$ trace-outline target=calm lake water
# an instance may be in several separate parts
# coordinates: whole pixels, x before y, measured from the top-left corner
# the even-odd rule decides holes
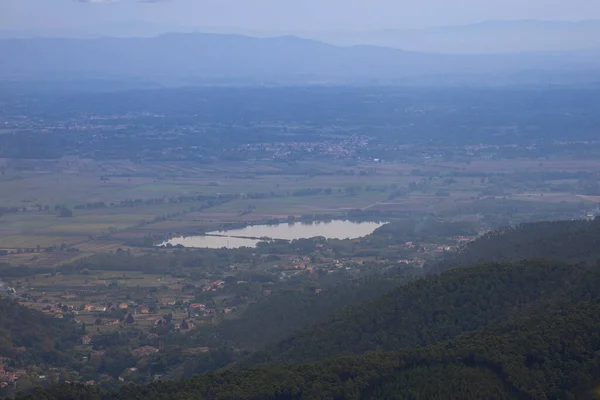
[[[177,237],[161,244],[164,245],[169,243],[175,246],[180,244],[186,247],[199,248],[225,248],[255,247],[260,240],[251,238],[265,238],[289,240],[321,236],[331,239],[352,239],[362,237],[370,234],[385,223],[371,222],[362,222],[358,223],[345,220],[337,220],[329,222],[299,223],[290,224],[286,223],[274,225],[258,225],[232,230],[208,232],[209,235],[222,235],[220,236],[199,236]]]

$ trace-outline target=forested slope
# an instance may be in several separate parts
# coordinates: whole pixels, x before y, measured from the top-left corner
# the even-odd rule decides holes
[[[415,281],[399,287],[386,295],[360,305],[343,309],[317,324],[305,327],[280,342],[252,355],[246,362],[252,364],[269,361],[302,362],[319,360],[328,357],[346,354],[357,354],[372,350],[395,350],[408,347],[425,346],[495,323],[500,323],[511,317],[535,313],[551,302],[595,298],[600,295],[600,270],[594,266],[577,266],[558,261],[536,260],[513,264],[491,264],[457,269]]]
[[[456,253],[448,253],[444,259],[429,266],[429,272],[440,271],[459,266],[480,264],[486,262],[516,262],[527,259],[540,258],[549,258],[574,262],[583,261],[595,261],[600,258],[600,217],[592,221],[579,220],[542,222],[523,224],[490,232],[465,246],[462,250]]]
[[[220,337],[245,348],[259,348],[283,339],[295,330],[335,313],[334,320],[343,320],[348,323],[366,305],[358,305],[363,301],[389,293],[396,286],[407,283],[417,274],[412,271],[392,277],[372,277],[359,282],[351,282],[325,291],[318,297],[312,293],[290,292],[281,292],[260,301],[250,307],[236,319],[224,322],[219,329]],[[451,254],[436,267],[421,272],[425,274],[460,266],[494,262],[513,262],[540,257],[571,261],[600,260],[600,220],[594,221],[566,221],[531,223],[492,232],[471,243],[459,253]],[[384,226],[374,233],[374,238],[389,236],[401,241],[408,240],[406,235],[414,235],[418,228],[413,221],[406,220]],[[434,231],[447,228],[453,231],[468,230],[469,226],[431,223],[423,224],[421,234],[435,227],[428,235],[432,236]],[[365,310],[363,315],[374,317],[385,312],[387,300],[379,299],[372,306],[376,311]],[[398,344],[392,345],[389,338],[383,337],[376,340],[377,344],[366,348],[396,348]],[[462,271],[454,279],[461,280],[478,273]],[[430,344],[431,340],[417,340],[413,338],[403,344]],[[409,307],[414,309],[410,299],[405,299],[397,308]],[[309,361],[323,356],[321,349],[315,349],[315,357],[308,357]],[[422,291],[419,285],[407,288],[414,294]],[[297,336],[293,335],[289,340],[293,341],[293,347],[298,347]],[[341,330],[362,331],[361,336],[365,335],[364,330],[348,329],[347,325]],[[442,287],[449,276],[435,284]],[[371,324],[371,330],[379,330],[379,325]],[[498,286],[497,291],[504,292],[504,286]],[[405,289],[399,288],[394,293],[402,293]],[[325,352],[326,356],[338,353],[333,353],[329,350]],[[478,279],[487,280],[488,276],[482,275]],[[310,332],[314,327],[308,326],[305,332]],[[421,302],[429,301],[428,297],[422,297]],[[290,360],[298,361],[298,357],[292,356]],[[478,295],[470,291],[467,295]],[[501,319],[504,314],[494,316]],[[337,312],[345,306],[345,311]],[[330,319],[323,324],[332,323]],[[443,301],[437,307],[444,306]],[[504,285],[511,285],[508,280]],[[325,325],[319,324],[320,330]],[[431,326],[434,331],[438,328]],[[354,351],[366,350],[361,348]]]
[[[359,356],[349,356],[316,363],[296,365],[280,364],[261,366],[238,370],[233,369],[207,374],[181,381],[157,382],[147,386],[127,386],[118,393],[103,392],[93,387],[65,385],[39,390],[32,394],[18,396],[18,400],[85,399],[215,399],[390,399],[413,398],[458,399],[552,399],[591,398],[600,376],[600,304],[596,301],[586,301],[545,311],[533,317],[522,318],[497,326],[487,328],[427,347],[384,353],[369,353]]]
[[[17,360],[30,361],[38,361],[48,363],[53,363],[65,361],[68,357],[65,351],[79,340],[74,322],[65,320],[60,320],[46,316],[40,312],[24,307],[9,299],[0,298],[0,356],[13,358]]]
[[[282,292],[277,292],[263,299],[252,305],[237,318],[224,321],[218,328],[218,333],[222,339],[245,348],[260,348],[274,342],[282,339],[296,330],[307,324],[313,323],[346,306],[360,304],[365,301],[382,295],[411,280],[418,271],[408,269],[384,275],[376,275],[340,284],[324,290],[318,294],[313,291],[301,291],[293,290]]]

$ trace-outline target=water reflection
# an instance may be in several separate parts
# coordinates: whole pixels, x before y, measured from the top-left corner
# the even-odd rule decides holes
[[[289,240],[322,236],[329,239],[352,239],[362,237],[370,234],[385,223],[373,222],[353,222],[346,220],[335,220],[330,222],[297,223],[291,224],[285,223],[274,225],[259,225],[224,231],[209,232],[208,235],[220,235],[218,236],[191,236],[174,238],[162,244],[181,245],[185,247],[204,248],[224,248],[255,247],[260,238],[265,238]]]
[[[219,236],[189,236],[187,237],[177,237],[161,244],[162,245],[170,244],[174,246],[180,245],[191,248],[227,248],[231,249],[245,247],[256,247],[256,244],[261,240]]]

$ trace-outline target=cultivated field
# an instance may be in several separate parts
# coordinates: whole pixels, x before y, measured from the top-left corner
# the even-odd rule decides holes
[[[494,160],[457,163],[424,160],[419,166],[400,163],[381,164],[370,162],[349,166],[341,162],[299,162],[288,164],[265,161],[226,163],[199,166],[190,162],[137,164],[129,161],[97,161],[72,158],[56,160],[0,160],[6,171],[0,178],[0,207],[7,209],[0,218],[0,248],[12,254],[0,258],[16,264],[52,265],[91,254],[125,248],[129,241],[151,235],[160,236],[214,229],[228,223],[259,223],[268,220],[307,215],[342,215],[351,210],[390,213],[423,213],[451,215],[455,213],[466,216],[471,205],[483,200],[512,200],[531,208],[572,205],[583,213],[600,201],[599,197],[560,188],[577,186],[577,180],[561,179],[530,182],[525,180],[520,187],[506,189],[500,194],[494,192],[501,184],[493,181],[498,174],[546,174],[554,172],[600,171],[600,161],[592,160]],[[234,200],[210,202],[193,199],[198,196],[216,197],[236,194]],[[50,246],[58,250],[73,248],[79,252],[45,252]],[[68,208],[74,215],[59,217],[60,208]],[[482,212],[474,208],[471,215]],[[93,206],[101,202],[103,207]]]

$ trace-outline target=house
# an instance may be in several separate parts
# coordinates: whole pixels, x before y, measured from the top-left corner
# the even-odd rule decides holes
[[[91,337],[86,335],[81,338],[81,341],[83,345],[87,345],[91,344],[92,340],[92,338]]]
[[[119,309],[125,309],[129,308],[129,305],[126,303],[120,303],[118,306]]]
[[[190,304],[188,312],[191,315],[200,315],[200,313],[204,312],[205,308],[205,305],[200,303],[192,303],[194,304]]]
[[[88,312],[94,311],[95,309],[95,307],[93,305],[89,304],[85,304],[84,306],[84,310]]]
[[[18,380],[20,376],[22,376],[26,375],[26,371],[24,370],[17,370],[10,372],[6,372],[0,373],[0,378],[4,381],[10,382],[14,382]]]
[[[209,283],[204,286],[203,291],[216,291],[217,289],[221,289],[224,287],[225,281],[221,280],[217,280]]]
[[[160,305],[163,306],[174,306],[176,303],[177,302],[173,299],[163,299],[160,301]]]
[[[140,306],[139,306],[137,310],[140,314],[148,314],[149,312],[149,308],[146,306],[142,306],[144,305]]]

